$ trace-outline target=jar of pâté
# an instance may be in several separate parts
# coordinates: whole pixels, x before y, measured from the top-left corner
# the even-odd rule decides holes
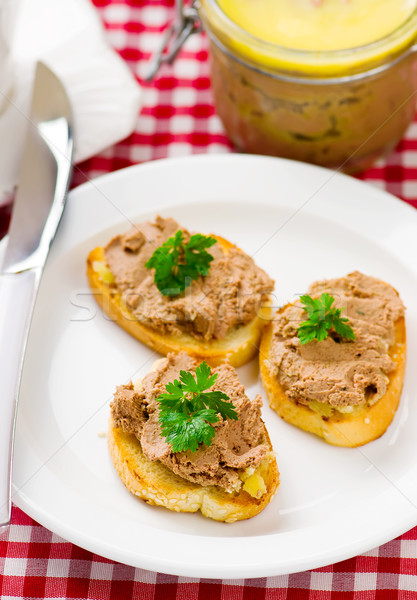
[[[350,172],[362,170],[370,166],[376,159],[389,153],[403,136],[415,113],[417,85],[417,0],[200,0],[186,9],[177,1],[177,9],[184,26],[195,31],[197,22],[201,22],[210,40],[211,78],[216,110],[231,141],[239,151],[292,158]]]

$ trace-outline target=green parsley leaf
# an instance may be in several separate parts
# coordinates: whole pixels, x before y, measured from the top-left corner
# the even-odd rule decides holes
[[[302,295],[300,299],[304,309],[308,316],[307,320],[301,323],[297,331],[297,335],[303,345],[315,339],[321,341],[327,338],[330,330],[333,330],[343,338],[349,340],[355,340],[355,335],[352,328],[347,323],[350,321],[345,317],[340,316],[345,307],[338,309],[332,306],[335,298],[326,292],[321,294],[320,298],[314,299],[307,295]]]
[[[162,425],[162,434],[166,437],[166,441],[171,444],[173,453],[189,450],[194,452],[198,449],[199,443],[203,443],[209,447],[216,432],[210,423],[216,423],[219,419],[215,412],[210,410],[198,411],[191,419],[187,415],[180,413],[169,413],[164,417],[164,421]]]
[[[162,434],[171,445],[173,453],[189,450],[195,452],[198,448],[200,443],[210,446],[216,431],[212,425],[219,421],[219,413],[223,419],[229,418],[237,421],[238,417],[233,404],[225,393],[218,391],[207,392],[214,384],[217,379],[218,374],[213,374],[205,361],[196,368],[195,379],[192,373],[181,370],[179,379],[165,385],[166,392],[161,394],[157,399],[160,409],[159,418]]]
[[[162,295],[171,296],[179,295],[190,285],[192,280],[196,280],[200,276],[208,276],[209,267],[213,257],[206,249],[214,245],[217,239],[199,234],[192,235],[185,245],[183,232],[179,230],[158,248],[154,252],[150,259],[144,264],[147,269],[155,268],[154,281]]]

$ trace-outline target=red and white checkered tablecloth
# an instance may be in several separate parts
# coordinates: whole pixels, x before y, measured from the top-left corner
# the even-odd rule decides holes
[[[0,597],[4,599],[21,598],[66,598],[166,600],[276,600],[389,600],[393,599],[410,600],[417,598],[417,527],[393,541],[357,557],[331,566],[297,574],[248,580],[204,580],[164,575],[118,564],[74,546],[37,524],[14,506],[11,526],[7,537],[0,538]],[[98,175],[153,159],[199,153],[215,153],[232,151],[213,106],[210,83],[206,38],[202,35],[192,36],[172,67],[164,67],[152,83],[143,82],[147,60],[160,41],[160,34],[174,15],[174,0],[93,0],[105,25],[109,41],[127,63],[142,84],[144,92],[143,107],[134,132],[129,138],[75,168],[73,186]],[[394,153],[360,177],[396,195],[417,208],[417,119]],[[0,235],[7,228],[8,212],[4,208],[0,215]]]

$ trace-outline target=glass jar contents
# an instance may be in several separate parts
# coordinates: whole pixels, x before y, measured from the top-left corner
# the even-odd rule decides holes
[[[211,78],[216,108],[228,135],[238,149],[248,152],[289,157],[351,172],[366,168],[393,149],[414,117],[417,86],[417,72],[414,43],[417,33],[417,0],[256,0],[201,0],[200,13],[211,42]]]
[[[287,48],[314,51],[344,50],[362,46],[383,38],[405,23],[416,7],[416,0],[351,0],[257,0],[217,0],[218,5],[227,17],[244,30],[261,40]]]

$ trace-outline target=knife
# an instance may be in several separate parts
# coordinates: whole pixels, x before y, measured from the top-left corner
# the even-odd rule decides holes
[[[35,301],[44,265],[64,208],[72,166],[73,139],[71,107],[64,87],[54,73],[44,64],[39,62],[36,67],[35,78],[25,148],[19,175],[19,183],[15,199],[5,255],[0,274],[0,530],[10,524],[11,512],[11,486],[14,433],[18,398],[24,355]]]

